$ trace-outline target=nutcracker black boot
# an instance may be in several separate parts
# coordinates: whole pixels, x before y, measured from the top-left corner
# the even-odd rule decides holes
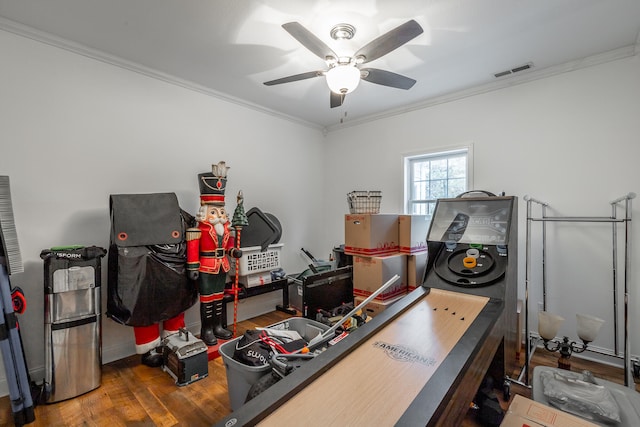
[[[158,349],[160,348],[155,348],[141,355],[141,363],[147,366],[152,367],[160,367],[164,363],[162,351]]]
[[[222,300],[214,301],[215,306],[214,325],[215,323],[214,331],[215,337],[226,340],[232,338],[233,334],[232,332],[228,330],[223,327],[223,320],[223,306],[224,302]]]
[[[201,326],[200,339],[208,346],[213,346],[217,344],[217,340],[214,331],[214,302],[208,302],[206,303],[200,302],[200,310]]]

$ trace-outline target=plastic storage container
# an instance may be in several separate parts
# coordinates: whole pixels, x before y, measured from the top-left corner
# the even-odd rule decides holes
[[[281,267],[281,250],[284,245],[282,243],[278,244],[271,244],[265,251],[261,251],[261,246],[249,247],[245,247],[241,248],[243,254],[240,259],[239,274],[241,276],[271,271]],[[234,258],[231,258],[231,269],[230,274],[235,276],[236,262]]]
[[[242,338],[238,337],[219,346],[219,352],[222,357],[225,366],[229,396],[232,410],[236,411],[245,403],[247,395],[250,389],[259,379],[270,371],[271,366],[267,364],[260,366],[249,366],[237,361],[233,359],[236,343]],[[294,317],[269,326],[271,328],[286,330],[293,330],[297,332],[308,342],[319,334],[328,330],[329,326],[323,324],[309,319],[298,317]]]

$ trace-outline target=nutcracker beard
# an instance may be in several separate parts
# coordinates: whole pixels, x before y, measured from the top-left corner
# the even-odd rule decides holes
[[[209,223],[213,225],[215,231],[218,236],[224,236],[225,233],[228,229],[228,220],[224,218],[215,218],[210,220],[209,219]]]

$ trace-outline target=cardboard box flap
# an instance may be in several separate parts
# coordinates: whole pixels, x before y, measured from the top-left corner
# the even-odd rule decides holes
[[[597,425],[586,420],[532,400],[520,395],[516,395],[510,405],[508,411],[508,415],[512,414],[542,426],[549,427],[595,427]],[[514,424],[508,424],[507,422],[519,421],[514,417],[506,417],[500,427],[512,427]],[[519,426],[523,424],[515,424]]]

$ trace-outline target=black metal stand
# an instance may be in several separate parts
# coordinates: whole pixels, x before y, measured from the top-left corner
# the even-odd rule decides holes
[[[276,305],[276,310],[284,312],[288,314],[294,315],[298,312],[289,305],[289,280],[285,278],[280,280],[274,281],[268,284],[248,288],[241,283],[238,296],[238,300],[244,299],[256,296],[275,291],[282,290],[282,304]],[[223,300],[223,315],[224,325],[226,328],[227,310],[227,303],[233,303],[235,297],[230,293],[225,293]],[[233,286],[230,283],[229,286]]]

